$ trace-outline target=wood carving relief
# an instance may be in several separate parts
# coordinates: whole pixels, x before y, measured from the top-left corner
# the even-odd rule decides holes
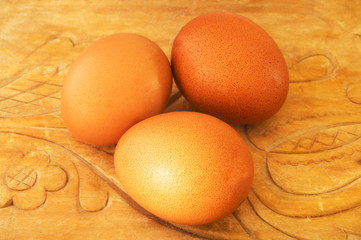
[[[64,169],[59,166],[52,163],[49,157],[46,153],[42,152],[16,153],[14,148],[14,152],[10,152],[13,156],[9,159],[2,159],[1,168],[7,168],[3,171],[5,180],[4,184],[0,185],[1,198],[0,207],[6,207],[13,205],[22,209],[33,209],[42,205],[45,201],[47,196],[46,191],[57,191],[64,187],[67,181],[67,175]],[[14,158],[15,154],[22,157],[18,159]]]
[[[0,1],[0,240],[25,239],[97,239],[268,239],[286,240],[297,239],[321,240],[328,239],[361,240],[361,48],[359,19],[361,6],[357,1],[350,2],[309,0],[290,3],[283,1],[206,1],[190,3],[184,0],[172,1],[103,1],[92,4],[63,0],[56,3],[45,1],[24,3]],[[220,9],[245,15],[265,28],[277,42],[285,56],[290,72],[290,89],[288,99],[280,111],[272,118],[254,125],[233,125],[250,146],[255,166],[254,184],[249,195],[233,214],[217,222],[201,226],[176,225],[159,219],[147,212],[130,199],[115,176],[113,161],[114,145],[97,147],[82,143],[73,138],[63,124],[59,109],[62,82],[72,62],[85,47],[100,37],[118,32],[135,32],[153,39],[170,56],[173,38],[185,23],[201,13]],[[183,98],[174,84],[171,98],[166,111],[188,110],[197,111]]]
[[[6,142],[2,142],[2,153],[7,153],[1,157],[0,171],[3,175],[4,182],[0,186],[0,208],[15,206],[14,207],[27,210],[38,208],[45,204],[51,192],[56,192],[66,187],[67,184],[74,185],[78,185],[74,198],[79,200],[79,206],[86,211],[98,211],[104,208],[108,201],[108,192],[102,189],[103,186],[97,176],[83,166],[78,166],[77,160],[80,156],[73,156],[69,150],[62,153],[58,153],[60,147],[55,143],[48,142],[40,143],[47,140],[38,138],[36,140],[31,136],[20,134],[6,133],[0,132],[4,137],[1,139],[11,139],[11,142],[17,142],[21,147],[21,149],[13,147]],[[68,172],[72,172],[73,177],[69,179]],[[39,148],[46,149],[46,151],[38,150]],[[38,145],[33,144],[39,141]],[[65,157],[67,160],[61,159]],[[57,157],[60,154],[61,158]]]

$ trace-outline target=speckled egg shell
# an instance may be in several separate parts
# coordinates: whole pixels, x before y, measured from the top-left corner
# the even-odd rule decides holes
[[[152,41],[142,36],[135,34],[121,33],[105,37],[95,42],[82,53],[74,62],[63,85],[61,99],[61,114],[67,127],[76,138],[84,142],[96,145],[102,145],[115,144],[126,130],[136,123],[146,118],[160,113],[165,108],[170,94],[172,83],[172,77],[168,59],[161,49]]]
[[[214,115],[228,122],[246,124],[262,121],[274,115],[282,106],[287,96],[289,83],[288,69],[282,53],[273,39],[259,26],[247,18],[235,14],[219,12],[214,12],[199,16],[187,23],[181,30],[176,37],[173,44],[171,62],[176,84],[185,97],[200,111]]]
[[[193,225],[204,224],[215,221],[228,215],[238,207],[241,201],[245,199],[251,187],[254,173],[252,157],[247,145],[240,135],[229,125],[215,117],[201,113],[193,112],[171,112],[151,117],[136,124],[125,133],[119,141],[115,151],[114,157],[116,173],[126,192],[145,209],[162,219],[176,223]]]

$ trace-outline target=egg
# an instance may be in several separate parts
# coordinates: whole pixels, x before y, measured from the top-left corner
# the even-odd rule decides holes
[[[115,144],[126,130],[139,121],[162,112],[166,105],[171,92],[172,82],[172,77],[169,60],[159,46],[147,38],[136,34],[126,33],[119,33],[102,38],[91,45],[74,61],[63,84],[61,95],[61,114],[65,124],[75,138],[87,143],[97,145],[104,145]]]
[[[287,97],[289,82],[288,68],[280,49],[270,35],[257,24],[245,17],[236,14],[223,12],[212,12],[195,17],[180,30],[173,43],[171,58],[172,69],[177,86],[188,101],[194,105],[198,110],[218,117],[230,123],[250,124],[262,121],[271,117],[280,109]]]
[[[165,113],[148,118],[132,126],[120,139],[115,149],[114,160],[116,174],[124,189],[131,198],[146,210],[164,220],[179,224],[196,225],[209,223],[222,218],[232,213],[246,197],[251,188],[254,174],[252,157],[249,148],[241,136],[229,125],[223,121],[210,115],[196,112],[180,111]]]

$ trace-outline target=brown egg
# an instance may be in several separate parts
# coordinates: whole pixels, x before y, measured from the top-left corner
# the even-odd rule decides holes
[[[162,112],[167,103],[171,91],[172,77],[168,59],[161,49],[152,41],[144,37],[134,34],[123,33],[108,36],[97,41],[85,50],[72,65],[67,77],[63,85],[61,99],[61,113],[67,127],[76,138],[87,143],[98,145],[115,144],[126,130],[136,123],[146,118]]]
[[[114,157],[116,173],[126,192],[142,207],[155,215],[165,220],[176,223],[193,225],[210,223],[231,214],[246,197],[250,190],[253,179],[253,162],[247,145],[240,135],[229,125],[215,117],[201,113],[193,112],[170,112],[154,116],[142,121],[133,126],[122,136],[117,145]]]
[[[177,86],[186,98],[200,111],[214,115],[228,122],[245,124],[259,122],[272,116],[281,108],[287,96],[289,83],[288,68],[280,50],[272,38],[259,26],[245,17],[229,13],[216,12],[202,15],[192,20],[183,27],[174,40],[171,60],[173,72]]]

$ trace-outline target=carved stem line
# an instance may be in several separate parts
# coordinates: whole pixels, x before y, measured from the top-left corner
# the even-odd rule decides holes
[[[92,146],[94,147],[98,150],[103,152],[107,154],[108,155],[112,156],[113,154],[113,152],[112,151],[108,151],[99,146]],[[115,145],[114,146],[115,148]]]
[[[255,207],[248,197],[247,196],[247,201],[248,201],[250,206],[258,218],[272,228],[284,234],[289,237],[299,240],[306,240],[308,239],[300,238],[299,238],[288,233],[274,226],[263,218],[256,210]],[[258,197],[256,193],[252,190],[252,191],[260,202],[269,209]],[[274,212],[271,208],[270,210],[273,212]]]
[[[83,163],[87,167],[97,175],[103,180],[125,200],[128,204],[130,206],[144,215],[149,218],[161,225],[172,229],[177,231],[183,233],[202,239],[207,240],[221,240],[215,238],[205,237],[193,232],[183,229],[157,217],[144,209],[122,190],[120,186],[107,178],[103,172],[97,168],[93,166],[85,159],[79,155],[75,152],[56,142],[47,139],[22,133],[5,131],[0,131],[2,133],[15,134],[45,141],[53,144],[69,152]],[[78,170],[76,170],[78,175],[79,176]],[[74,162],[71,163],[75,166]],[[78,176],[78,182],[80,179]],[[78,184],[79,187],[79,181]]]
[[[249,125],[244,125],[244,130],[245,136],[250,144],[256,149],[260,150],[258,151],[266,152],[266,150],[260,147],[256,144],[255,144],[254,140],[253,142],[251,137],[250,137],[247,129],[249,128]]]
[[[234,211],[232,214],[237,221],[243,229],[244,229],[248,236],[250,236],[251,239],[253,235],[251,233],[250,229],[245,226],[245,225],[240,218],[237,217],[237,213],[236,215]],[[247,197],[246,199],[243,201],[247,201]]]
[[[43,47],[47,45],[49,43],[58,39],[65,39],[69,41],[74,48],[76,44],[75,44],[73,40],[68,37],[60,36],[53,36],[46,40],[42,43],[36,47],[31,52],[26,55],[22,61],[24,61],[39,50]]]

